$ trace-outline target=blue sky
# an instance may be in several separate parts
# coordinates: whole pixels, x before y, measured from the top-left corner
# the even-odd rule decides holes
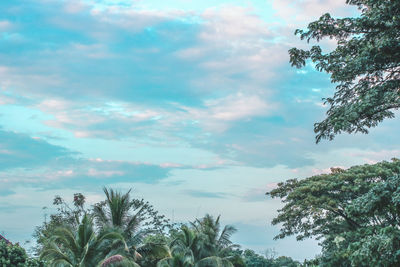
[[[133,189],[134,196],[148,200],[160,211],[175,221],[188,221],[208,213],[221,216],[224,223],[236,225],[239,231],[233,238],[242,245],[260,252],[274,247],[279,254],[301,259],[313,257],[319,251],[315,241],[297,242],[293,239],[277,241],[271,240],[279,229],[269,223],[281,205],[279,200],[266,199],[265,192],[274,188],[277,182],[296,177],[300,178],[327,171],[332,166],[348,167],[352,165],[388,160],[399,155],[398,124],[395,120],[387,121],[367,135],[343,135],[330,142],[314,145],[313,123],[322,119],[326,110],[320,99],[332,94],[334,87],[327,75],[313,70],[312,66],[299,70],[289,67],[287,50],[293,46],[302,47],[306,45],[293,35],[295,28],[302,28],[325,12],[340,16],[355,15],[356,11],[345,6],[344,1],[330,0],[289,0],[247,1],[133,0],[105,1],[17,0],[0,2],[0,216],[0,231],[13,241],[30,240],[33,229],[43,221],[43,206],[51,206],[53,195],[60,195],[68,199],[76,192],[84,193],[91,204],[102,199],[102,186],[108,186],[123,190]],[[323,41],[323,46],[329,49],[334,46],[333,40]]]

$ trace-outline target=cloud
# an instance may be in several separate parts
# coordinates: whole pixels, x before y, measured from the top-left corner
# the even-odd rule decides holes
[[[61,189],[66,187],[71,188],[86,188],[88,191],[93,186],[113,184],[122,182],[129,183],[137,183],[154,184],[168,177],[171,167],[162,167],[157,165],[140,162],[116,161],[93,159],[77,159],[58,160],[49,165],[38,168],[9,172],[4,171],[0,172],[0,183],[4,186],[12,188],[18,185],[28,185],[34,188],[51,189]]]
[[[12,190],[8,189],[0,189],[0,197],[2,197],[9,196],[14,194],[16,193]]]
[[[40,167],[51,163],[61,158],[68,157],[76,154],[62,147],[49,144],[45,141],[23,134],[1,130],[0,131],[0,170],[4,170],[16,168],[21,168],[23,169],[35,167]]]
[[[3,31],[4,32],[12,28],[12,26],[13,26],[11,22],[7,20],[0,20],[0,31]]]
[[[310,135],[316,112],[322,107],[306,108],[308,113],[298,117],[303,106],[294,112],[288,109],[294,98],[306,106],[310,101],[317,103],[322,94],[311,90],[309,94],[304,94],[304,88],[309,79],[300,74],[292,74],[287,65],[289,45],[274,23],[265,22],[249,8],[230,6],[210,8],[200,12],[154,11],[135,9],[134,3],[127,5],[90,5],[74,7],[66,11],[53,3],[44,9],[36,7],[31,12],[41,14],[40,22],[54,31],[53,37],[41,32],[34,36],[29,32],[38,30],[39,24],[27,25],[20,25],[20,32],[30,41],[20,46],[19,50],[29,55],[29,63],[16,52],[0,56],[4,65],[0,75],[1,86],[6,90],[29,98],[29,108],[39,110],[49,116],[41,121],[49,128],[59,129],[73,134],[74,138],[93,138],[109,140],[139,140],[143,143],[150,142],[157,144],[178,144],[210,151],[218,155],[223,161],[260,167],[282,164],[293,167],[309,165],[314,162],[306,153],[313,141]],[[316,76],[314,88],[321,86],[321,76]],[[305,122],[311,127],[304,131]],[[58,35],[64,39],[52,40]],[[290,77],[290,83],[282,77]]]
[[[346,4],[346,0],[300,0],[296,1],[284,0],[274,0],[272,3],[274,9],[279,17],[284,20],[293,23],[305,23],[310,22],[317,19],[322,15],[326,13],[330,13],[335,16],[352,16],[357,9]]]
[[[164,163],[159,165],[143,162],[124,161],[82,158],[79,153],[71,151],[61,146],[53,145],[38,137],[31,137],[25,134],[17,133],[8,131],[0,130],[0,182],[3,188],[9,189],[0,191],[0,195],[9,195],[13,194],[12,188],[18,185],[30,185],[37,188],[61,188],[65,186],[72,188],[78,186],[90,186],[94,184],[108,184],[120,182],[129,182],[156,183],[161,180],[167,178],[171,169],[176,168],[182,168],[182,165],[170,163]]]
[[[328,95],[333,89],[326,75],[317,73],[310,68],[306,69],[307,73],[297,73],[288,66],[287,49],[297,44],[289,31],[291,27],[275,21],[264,21],[252,8],[224,5],[193,12],[174,10],[155,10],[141,9],[137,2],[109,3],[101,2],[73,3],[47,1],[37,4],[27,1],[38,18],[35,23],[28,24],[21,21],[13,21],[11,14],[24,14],[24,10],[2,3],[7,16],[3,19],[13,25],[9,34],[19,34],[26,39],[17,45],[6,45],[7,54],[1,54],[0,85],[3,90],[28,99],[28,107],[50,115],[41,122],[51,128],[73,133],[75,138],[93,138],[111,140],[122,140],[135,139],[144,142],[179,144],[211,151],[225,161],[261,167],[283,164],[293,168],[314,164],[308,152],[323,150],[313,145],[312,124],[323,115],[324,107],[319,106],[321,97]],[[287,10],[282,9],[282,3],[274,2],[277,15],[289,19],[295,18],[288,13],[301,9],[301,14],[317,13],[325,9],[340,11],[344,4],[330,1],[304,0],[287,4]],[[3,100],[3,105],[12,103],[15,99],[8,97]],[[44,26],[48,31],[40,31]]]
[[[245,193],[242,198],[244,201],[253,202],[265,202],[267,199],[266,192],[268,192],[276,188],[278,183],[270,183],[265,186],[262,187],[252,188]]]
[[[141,1],[91,1],[17,0],[0,2],[1,17],[0,22],[0,106],[4,128],[0,130],[0,173],[1,197],[0,217],[6,219],[13,237],[22,240],[31,234],[33,224],[43,222],[41,207],[50,203],[53,194],[70,195],[75,192],[85,193],[92,201],[104,199],[100,187],[135,188],[137,193],[153,203],[166,214],[172,213],[182,222],[208,212],[221,215],[239,227],[238,242],[257,251],[276,246],[284,255],[313,256],[318,248],[299,244],[298,254],[287,250],[294,247],[294,240],[274,242],[271,238],[278,230],[267,225],[281,205],[279,200],[265,198],[265,192],[276,186],[276,182],[291,178],[302,178],[327,170],[332,166],[345,166],[388,159],[399,153],[397,148],[399,127],[395,121],[385,122],[369,135],[340,136],[333,142],[314,143],[313,123],[323,119],[326,107],[321,106],[321,98],[332,94],[334,87],[327,75],[316,72],[311,66],[299,71],[289,67],[287,49],[304,45],[293,33],[295,28],[300,28],[327,11],[342,15],[351,13],[341,1],[313,0],[230,3],[213,1],[153,3]],[[270,8],[270,2],[275,11],[263,11],[248,6],[262,6]],[[175,5],[196,6],[195,10],[179,10]],[[24,207],[23,203],[34,203],[35,207]],[[22,220],[28,216],[32,221]]]
[[[220,192],[211,192],[195,190],[185,190],[184,193],[190,196],[198,198],[225,198],[230,195],[229,194]]]

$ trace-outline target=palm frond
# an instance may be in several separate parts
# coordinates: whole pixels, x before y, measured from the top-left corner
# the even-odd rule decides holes
[[[196,263],[195,267],[234,267],[234,266],[229,260],[214,256],[210,257],[208,257],[201,260]]]

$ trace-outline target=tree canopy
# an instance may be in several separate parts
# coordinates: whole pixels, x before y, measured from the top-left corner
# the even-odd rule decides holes
[[[285,205],[279,212],[278,216],[271,222],[275,224],[282,224],[281,232],[274,238],[282,238],[296,234],[298,241],[307,238],[315,238],[321,240],[323,254],[319,259],[320,266],[400,266],[400,161],[394,158],[392,162],[382,162],[372,165],[355,166],[345,170],[337,168],[332,168],[332,173],[314,176],[301,180],[293,179],[279,184],[277,188],[268,193],[273,197],[282,198]]]
[[[368,134],[368,128],[374,127],[386,118],[394,118],[394,111],[400,107],[400,1],[386,0],[346,0],[347,4],[357,6],[361,13],[358,17],[334,18],[328,13],[321,16],[319,20],[309,23],[307,30],[296,29],[295,34],[308,41],[314,39],[318,41],[326,37],[337,40],[337,46],[332,52],[324,53],[319,45],[312,46],[310,50],[305,50],[294,48],[289,50],[291,65],[299,68],[304,66],[309,58],[314,63],[317,70],[330,74],[332,83],[337,84],[334,95],[325,99],[325,103],[329,106],[326,118],[321,122],[314,124],[317,144],[321,139],[328,139],[332,140],[334,136],[342,132],[354,133],[359,132]]]
[[[0,266],[4,266],[25,267],[45,267],[44,262],[34,258],[30,258],[27,254],[25,250],[17,244],[13,244],[5,242],[4,240],[0,240]]]
[[[193,267],[218,267],[269,266],[273,267],[282,266],[297,266],[298,263],[287,257],[282,256],[275,259],[267,259],[250,250],[243,251],[239,250],[239,246],[231,241],[231,237],[236,231],[235,227],[229,225],[223,226],[220,222],[220,216],[215,218],[208,214],[187,224],[171,224],[168,219],[161,215],[147,201],[131,198],[131,191],[124,193],[111,189],[104,188],[105,200],[95,203],[90,209],[85,206],[85,196],[79,193],[74,194],[73,205],[69,205],[62,197],[56,196],[53,203],[57,208],[57,213],[50,215],[50,219],[36,229],[36,253],[40,255],[46,266],[76,266],[127,267],[132,266],[153,267],[157,266],[164,267],[172,266]]]
[[[57,228],[53,231],[52,236],[45,245],[40,257],[47,261],[47,265],[56,267],[60,266],[77,267],[81,267],[104,266],[109,266],[101,263],[110,257],[115,256],[119,253],[127,254],[126,244],[122,234],[111,228],[107,229],[103,229],[97,234],[92,216],[85,214],[81,220],[77,219],[78,226],[76,229],[66,226]],[[137,266],[132,262],[131,264],[125,266]]]

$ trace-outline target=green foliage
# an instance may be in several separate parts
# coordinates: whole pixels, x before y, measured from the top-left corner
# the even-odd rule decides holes
[[[247,249],[243,251],[241,250],[237,250],[233,251],[233,253],[241,258],[243,263],[239,263],[238,265],[234,264],[235,267],[239,267],[243,266],[250,267],[295,267],[301,266],[299,262],[295,261],[289,257],[282,256],[275,258],[273,254],[272,257],[266,257],[259,254],[258,254],[252,250],[248,249]]]
[[[36,245],[34,248],[35,254],[40,255],[44,247],[52,237],[55,230],[60,227],[64,227],[77,228],[79,222],[78,218],[82,217],[84,214],[88,214],[91,212],[85,208],[85,197],[79,193],[75,193],[73,200],[73,207],[70,207],[66,201],[59,196],[55,196],[53,201],[53,205],[56,206],[57,213],[50,215],[50,220],[48,221],[45,219],[45,221],[42,225],[37,227],[33,235],[36,240]],[[47,218],[47,214],[46,213],[44,218]],[[42,209],[46,210],[47,206]]]
[[[131,260],[130,260],[127,258],[117,254],[118,255],[114,255],[107,258],[100,263],[100,267],[140,267],[138,264]]]
[[[118,228],[122,232],[126,242],[132,253],[135,253],[136,249],[142,242],[144,237],[152,233],[162,234],[166,228],[170,227],[169,221],[163,215],[159,215],[149,203],[143,200],[133,199],[130,198],[130,189],[126,194],[110,189],[104,188],[104,192],[106,196],[106,200],[94,205],[93,211],[97,224],[100,229],[109,227]]]
[[[215,220],[211,215],[207,214],[204,218],[198,219],[194,222],[192,224],[193,229],[198,236],[201,243],[201,251],[199,251],[199,257],[203,258],[212,256],[225,257],[227,256],[229,251],[239,246],[232,243],[230,237],[237,231],[236,228],[230,225],[226,225],[221,230],[220,219],[219,215]]]
[[[329,14],[322,15],[319,20],[310,23],[307,30],[296,30],[295,34],[308,41],[314,39],[318,41],[327,37],[337,40],[337,48],[328,53],[323,53],[320,46],[314,46],[309,50],[304,50],[293,48],[289,50],[291,65],[300,68],[306,64],[307,59],[311,59],[315,64],[317,70],[330,73],[332,82],[337,84],[335,95],[324,102],[330,106],[325,120],[315,124],[316,139],[318,143],[322,138],[333,139],[335,135],[344,131],[349,133],[358,132],[367,133],[369,127],[374,127],[384,119],[394,117],[393,110],[398,109],[400,105],[399,97],[400,81],[400,1],[386,0],[346,0],[347,4],[357,6],[362,15],[352,18],[334,18]]]
[[[34,235],[37,241],[35,252],[39,255],[52,237],[57,228],[64,227],[74,229],[78,227],[79,220],[76,218],[81,218],[85,215],[93,214],[95,221],[96,232],[98,230],[113,228],[121,233],[131,252],[132,259],[137,256],[136,249],[147,235],[154,233],[162,234],[164,230],[172,227],[168,220],[157,212],[152,205],[142,199],[134,199],[130,198],[130,191],[124,194],[111,189],[104,188],[106,200],[95,204],[92,209],[85,207],[85,198],[81,193],[74,194],[73,203],[72,207],[63,199],[59,196],[55,197],[53,203],[57,208],[57,213],[50,215],[50,220],[42,225],[36,228]]]
[[[138,248],[138,252],[141,256],[139,260],[138,258],[138,263],[143,267],[152,266],[156,266],[158,262],[159,262],[164,259],[169,259],[171,256],[171,252],[169,247],[168,244],[163,241],[161,243],[148,241],[146,243]]]
[[[4,266],[23,267],[44,267],[44,262],[38,260],[33,258],[29,258],[24,249],[17,244],[17,245],[8,244],[4,241],[0,241],[0,266]]]
[[[299,267],[300,265],[300,263],[296,261],[295,262],[292,258],[285,256],[280,256],[273,260],[273,262],[271,267]]]
[[[162,233],[172,227],[169,220],[165,216],[158,213],[150,203],[141,199],[131,199],[130,194],[131,190],[124,194],[115,190],[104,188],[104,192],[106,196],[106,200],[94,205],[94,213],[99,223],[123,228],[125,234],[129,235],[133,232],[138,231],[139,227],[147,233]]]
[[[41,254],[41,258],[47,261],[50,266],[56,266],[87,267],[96,266],[105,259],[114,255],[126,252],[126,245],[123,236],[118,232],[112,229],[103,229],[98,233],[96,233],[92,217],[89,215],[84,215],[77,228],[72,230],[70,227],[60,227],[55,230],[51,238],[44,248]]]
[[[218,216],[216,220],[210,215],[207,214],[204,218],[198,219],[189,226],[183,225],[180,230],[172,233],[169,245],[170,251],[168,256],[158,262],[157,265],[161,267],[168,266],[183,266],[187,267],[192,266],[200,267],[205,266],[213,267],[220,266],[227,266],[232,267],[235,265],[229,260],[240,261],[236,258],[232,257],[231,252],[235,245],[230,241],[230,237],[236,230],[233,226],[225,225],[222,229],[219,221],[220,217]]]
[[[147,243],[147,246],[142,247],[143,239],[150,234],[157,235],[162,235],[166,228],[171,227],[168,220],[163,215],[159,215],[149,203],[142,200],[134,199],[130,200],[130,189],[126,194],[110,189],[104,188],[104,192],[106,196],[106,200],[102,202],[95,204],[93,209],[93,213],[96,219],[97,225],[100,229],[114,228],[119,230],[122,234],[129,250],[131,259],[137,261],[143,258],[141,253],[145,253],[148,257],[146,257],[147,265],[151,262],[155,263],[159,259],[165,257],[156,255],[154,253],[160,253],[161,246],[154,245],[150,246],[151,243]],[[153,253],[148,253],[151,248]]]
[[[265,267],[270,266],[272,265],[272,261],[271,259],[267,259],[264,257],[256,253],[252,250],[246,249],[246,250],[242,252],[242,253],[246,267]]]
[[[282,198],[285,205],[279,212],[278,216],[273,220],[272,224],[283,224],[280,233],[276,238],[282,238],[292,235],[296,235],[298,240],[302,240],[306,238],[315,238],[323,240],[321,241],[323,255],[318,259],[320,266],[400,266],[400,160],[395,160],[391,162],[383,162],[372,165],[355,166],[347,170],[333,169],[333,173],[314,176],[301,180],[294,179],[279,184],[277,188],[268,193],[273,197]]]
[[[228,225],[224,226],[220,225],[220,215],[216,219],[210,215],[205,216],[179,228],[175,225],[171,225],[167,219],[161,215],[147,202],[130,198],[130,191],[123,193],[110,189],[104,188],[106,200],[94,205],[93,209],[85,208],[85,197],[81,194],[74,194],[73,205],[69,206],[61,197],[56,196],[53,203],[57,208],[58,213],[50,215],[50,220],[37,229],[35,235],[39,244],[36,251],[47,261],[47,266],[78,266],[83,267],[87,266],[116,267],[120,266],[163,267],[203,267],[237,267],[252,266],[256,267],[271,266],[293,266],[290,258],[282,257],[275,259],[267,259],[252,252],[253,261],[249,260],[247,249],[243,254],[238,249],[238,245],[232,243],[231,237],[236,231],[235,227]],[[257,265],[256,257],[269,264]],[[27,265],[33,267],[42,267],[34,265]]]

